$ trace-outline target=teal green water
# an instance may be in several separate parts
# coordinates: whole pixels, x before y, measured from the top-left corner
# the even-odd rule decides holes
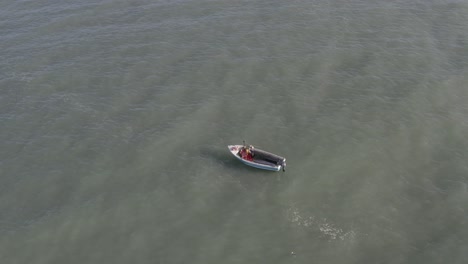
[[[464,263],[468,257],[468,103],[468,4],[464,1],[370,1],[366,0],[268,1],[96,1],[82,0],[70,2],[5,0],[0,5],[0,263],[388,263]],[[268,172],[247,167],[232,157],[226,145],[244,141],[287,158],[287,172]]]

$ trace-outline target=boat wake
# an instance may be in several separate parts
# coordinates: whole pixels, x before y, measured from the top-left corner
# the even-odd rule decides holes
[[[331,240],[354,241],[356,236],[356,232],[352,230],[344,230],[329,222],[328,218],[319,218],[312,216],[305,216],[300,213],[298,209],[293,207],[288,209],[288,218],[290,222],[298,226],[310,229],[312,231],[319,232],[325,237]]]

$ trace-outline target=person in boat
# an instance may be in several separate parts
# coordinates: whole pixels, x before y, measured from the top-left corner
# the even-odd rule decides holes
[[[245,151],[245,147],[241,147],[240,149],[239,147],[238,155],[241,157],[243,157],[243,155]]]
[[[238,154],[244,159],[249,160],[253,160],[253,154],[252,149],[253,151],[253,146],[248,146],[250,147],[243,147],[240,149]]]
[[[254,160],[253,159],[253,154],[251,150],[251,146],[250,145],[247,149],[246,147],[245,159],[246,159],[250,161]]]
[[[254,156],[254,146],[250,145],[249,146],[249,152],[247,152],[251,155],[252,159]]]

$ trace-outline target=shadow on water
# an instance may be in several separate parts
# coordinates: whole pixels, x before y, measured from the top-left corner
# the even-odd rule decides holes
[[[204,147],[200,149],[200,155],[205,158],[209,159],[214,162],[220,164],[224,164],[222,165],[226,167],[233,168],[238,167],[239,163],[238,161],[234,159],[230,153],[229,153],[227,148],[225,149],[218,148],[214,147]]]

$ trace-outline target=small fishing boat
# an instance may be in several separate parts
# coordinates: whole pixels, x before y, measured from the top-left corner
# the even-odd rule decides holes
[[[274,171],[280,171],[282,168],[285,172],[286,163],[286,159],[280,156],[255,148],[251,145],[247,146],[245,145],[228,145],[230,152],[239,160],[245,164],[256,168]]]

